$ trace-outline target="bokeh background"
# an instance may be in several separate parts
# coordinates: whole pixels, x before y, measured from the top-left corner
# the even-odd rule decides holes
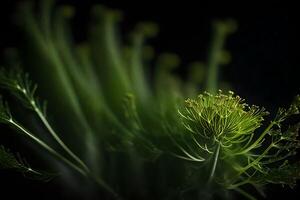
[[[87,30],[90,9],[93,4],[99,3],[109,7],[118,9],[123,12],[123,19],[121,23],[121,32],[125,34],[132,30],[135,24],[141,21],[154,21],[160,28],[158,36],[147,42],[154,47],[156,55],[163,52],[172,52],[178,54],[181,59],[181,67],[178,73],[184,78],[187,72],[186,66],[191,62],[199,60],[206,61],[212,35],[211,24],[213,20],[230,18],[236,20],[238,27],[237,31],[229,37],[226,43],[226,48],[230,53],[232,58],[229,64],[221,68],[221,80],[230,84],[235,92],[244,98],[250,103],[266,107],[268,111],[275,112],[279,106],[288,106],[296,94],[300,94],[299,68],[296,58],[291,58],[291,44],[297,42],[297,38],[292,36],[293,28],[297,27],[291,21],[288,5],[274,3],[267,6],[244,5],[239,7],[214,4],[208,5],[204,3],[190,3],[183,1],[179,3],[167,3],[147,1],[134,2],[109,0],[105,1],[78,0],[74,1],[58,0],[59,4],[70,4],[76,7],[76,13],[73,23],[73,27],[75,35],[75,40],[79,42],[85,39],[86,35],[83,30]],[[42,183],[37,181],[25,179],[19,174],[12,172],[0,171],[0,195],[7,194],[13,199],[20,195],[24,198],[53,199],[75,198],[71,191],[65,192],[59,182],[59,177],[48,183]],[[0,7],[0,58],[2,65],[7,47],[17,47],[22,45],[22,34],[15,25],[13,14],[17,4],[21,1],[2,0]],[[10,132],[4,126],[0,124],[0,144],[7,144],[17,151],[28,151],[27,154],[35,154],[30,150],[20,148],[21,141],[6,132]],[[287,196],[291,199],[296,199],[299,194],[299,186],[294,191],[276,185],[268,189],[268,199],[273,199],[280,196]],[[34,163],[34,155],[29,158]]]

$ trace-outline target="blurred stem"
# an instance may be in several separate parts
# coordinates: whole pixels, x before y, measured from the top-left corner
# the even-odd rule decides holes
[[[235,28],[235,24],[231,21],[218,21],[213,24],[213,26],[214,32],[210,51],[209,54],[208,61],[207,66],[208,64],[208,70],[206,84],[206,90],[211,93],[213,94],[217,92],[219,86],[218,85],[219,67],[222,63],[222,58],[223,48],[227,37],[229,33],[233,32]]]
[[[28,8],[24,11],[23,22],[24,20],[24,25],[29,35],[31,35],[36,42],[38,48],[42,54],[49,61],[48,65],[52,67],[51,73],[55,74],[56,78],[61,86],[61,90],[65,93],[62,94],[67,98],[71,108],[74,114],[82,128],[84,133],[87,150],[88,161],[92,168],[95,173],[99,168],[97,160],[95,159],[100,152],[96,149],[97,145],[95,142],[95,134],[86,116],[85,117],[84,109],[81,104],[77,94],[75,85],[72,81],[71,76],[66,66],[63,61],[61,56],[57,49],[56,40],[51,34],[51,38],[45,39],[44,33],[40,30],[41,28],[38,23],[34,18],[33,13],[30,7],[26,7]],[[49,26],[49,24],[44,24],[44,26]],[[47,21],[45,15],[45,20]]]
[[[99,186],[103,188],[112,195],[114,199],[118,200],[122,200],[122,198],[108,185],[104,182],[103,181],[103,180],[98,178],[94,176],[91,176],[91,177]]]
[[[238,188],[234,188],[235,192],[236,191],[245,197],[250,200],[256,200],[256,198],[251,195],[243,190],[237,187]]]

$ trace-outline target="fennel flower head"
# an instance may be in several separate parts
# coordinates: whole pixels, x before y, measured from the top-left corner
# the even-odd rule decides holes
[[[215,95],[206,92],[200,95],[195,99],[186,99],[183,111],[178,111],[183,120],[183,125],[196,136],[201,137],[201,141],[206,140],[213,142],[211,143],[217,142],[224,146],[228,147],[237,142],[241,142],[251,134],[258,128],[260,127],[265,115],[269,114],[267,113],[264,108],[260,108],[256,106],[250,106],[244,102],[244,100],[230,91],[225,95],[221,90]]]

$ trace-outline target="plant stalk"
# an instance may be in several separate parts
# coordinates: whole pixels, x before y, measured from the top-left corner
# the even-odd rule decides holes
[[[90,172],[89,168],[86,165],[79,157],[74,154],[60,138],[56,133],[48,122],[47,120],[41,112],[37,107],[33,105],[35,111],[43,123],[50,133],[62,148],[74,159],[77,163],[81,165],[86,172]]]
[[[91,179],[95,180],[96,183],[103,188],[108,192],[113,195],[114,198],[119,200],[120,199],[121,199],[117,193],[108,185],[102,180],[94,176],[89,172],[91,171],[86,171],[80,167],[79,167],[69,160],[63,156],[51,147],[41,140],[35,136],[19,124],[15,121],[12,119],[8,120],[8,121],[11,125],[15,127],[26,135],[53,155],[65,163],[69,166],[74,169],[82,175],[87,178],[91,178]]]
[[[87,173],[79,167],[60,154],[59,153],[44,142],[38,138],[36,137],[27,130],[21,126],[21,125],[14,121],[15,120],[10,119],[9,122],[12,125],[22,132],[34,141],[44,148],[53,155],[58,158],[69,166],[74,169],[81,174],[86,177],[87,177]]]
[[[217,164],[219,156],[220,148],[220,147],[221,146],[219,142],[218,145],[216,147],[216,151],[215,151],[213,164],[210,174],[208,181],[208,183],[209,185],[212,181],[214,177]]]

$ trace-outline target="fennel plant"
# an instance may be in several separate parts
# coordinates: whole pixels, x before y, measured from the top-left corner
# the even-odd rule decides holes
[[[270,184],[295,185],[300,176],[300,163],[292,160],[300,146],[298,135],[300,123],[285,125],[285,120],[299,114],[300,100],[299,95],[288,109],[279,108],[274,120],[265,120],[268,113],[265,109],[255,106],[249,106],[243,99],[231,92],[217,91],[221,86],[218,80],[219,67],[228,62],[228,55],[223,51],[226,39],[237,27],[233,21],[218,21],[213,24],[214,35],[208,61],[204,64],[195,63],[190,69],[188,81],[183,81],[173,73],[179,62],[177,56],[169,53],[160,56],[156,59],[154,77],[150,82],[145,66],[151,58],[151,49],[144,44],[147,38],[155,36],[158,27],[152,23],[143,23],[138,25],[131,35],[130,44],[123,44],[118,36],[116,27],[120,17],[120,12],[96,5],[92,11],[92,23],[88,40],[80,44],[74,44],[71,38],[70,20],[74,13],[71,6],[61,6],[54,9],[54,2],[50,0],[43,0],[36,11],[33,4],[27,2],[21,5],[18,11],[18,20],[27,37],[28,46],[31,50],[26,52],[20,66],[10,65],[2,68],[0,72],[0,85],[3,90],[7,91],[5,97],[0,99],[0,122],[12,128],[42,149],[46,150],[59,164],[49,161],[50,168],[56,173],[32,168],[21,156],[16,156],[4,147],[0,147],[0,168],[13,169],[29,177],[40,180],[49,181],[59,174],[69,183],[74,180],[66,175],[66,171],[73,172],[72,176],[80,185],[85,184],[90,186],[90,193],[100,190],[103,197],[114,199],[210,199],[217,198],[232,199],[236,191],[248,199],[253,199],[260,194],[264,196],[264,186]],[[18,115],[19,110],[12,106],[13,100],[5,101],[7,95],[21,103],[25,115]],[[25,123],[26,115],[33,122],[38,123],[38,127]],[[30,69],[33,73],[30,77],[22,68]],[[248,191],[249,186],[254,187],[258,194]],[[199,85],[206,86],[199,90]],[[46,97],[48,104],[42,99]],[[39,83],[34,83],[33,78]]]

